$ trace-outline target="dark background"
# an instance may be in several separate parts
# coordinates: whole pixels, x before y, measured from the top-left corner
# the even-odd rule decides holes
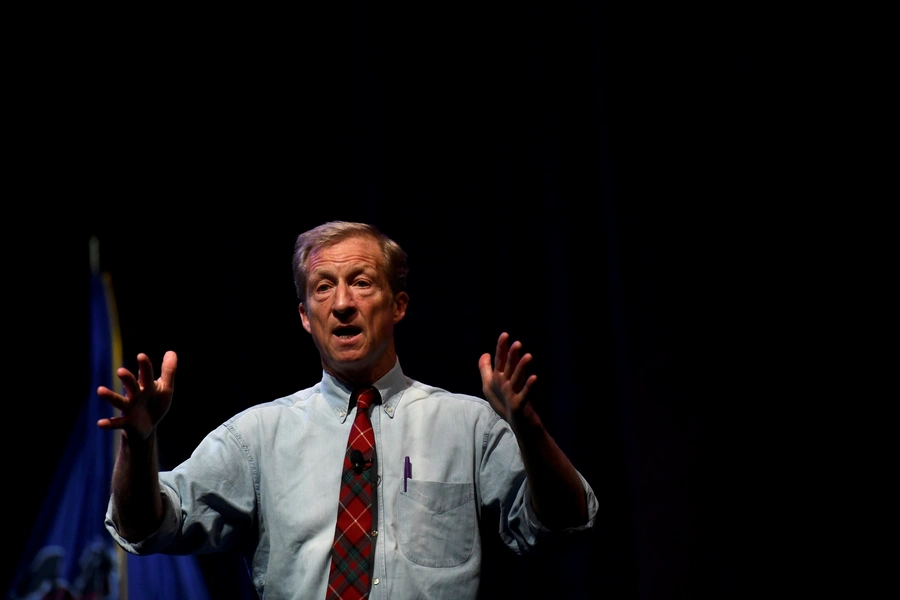
[[[113,277],[127,366],[143,351],[157,364],[168,348],[180,353],[175,403],[160,432],[162,467],[174,467],[209,430],[242,408],[308,387],[321,375],[318,358],[297,314],[290,261],[295,235],[328,219],[374,222],[410,253],[410,307],[397,331],[399,356],[408,376],[455,391],[481,394],[477,360],[507,330],[534,354],[539,381],[534,400],[551,432],[598,493],[602,508],[596,533],[573,549],[559,549],[537,562],[515,559],[496,548],[489,556],[491,591],[521,598],[542,597],[535,580],[554,586],[559,598],[720,598],[744,596],[789,571],[787,538],[773,544],[766,509],[781,501],[783,470],[761,474],[762,455],[780,439],[779,424],[763,433],[754,416],[778,406],[776,397],[753,395],[762,380],[753,346],[774,328],[770,315],[782,270],[761,267],[783,232],[771,212],[770,184],[783,143],[771,140],[778,79],[762,69],[759,54],[767,39],[750,15],[539,2],[507,6],[318,7],[282,14],[43,15],[22,25],[27,33],[13,59],[10,182],[4,230],[13,275],[6,284],[14,384],[7,399],[15,515],[5,532],[13,550],[23,545],[79,404],[96,399],[88,386],[88,239],[99,238],[101,267]],[[201,557],[215,598],[238,598],[245,583],[234,556]],[[781,368],[786,337],[766,356],[765,377]]]

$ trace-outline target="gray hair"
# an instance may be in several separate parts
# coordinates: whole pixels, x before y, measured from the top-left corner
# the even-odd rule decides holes
[[[392,295],[406,290],[406,281],[408,272],[407,253],[394,241],[372,225],[364,223],[341,221],[330,221],[302,233],[296,239],[292,260],[293,276],[298,299],[302,302],[306,301],[308,274],[308,257],[315,250],[332,245],[352,237],[370,237],[379,244],[382,254],[381,266],[387,277]]]

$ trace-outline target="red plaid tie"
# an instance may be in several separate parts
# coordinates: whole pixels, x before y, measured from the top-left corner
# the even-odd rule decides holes
[[[372,539],[374,492],[377,469],[372,467],[375,461],[375,439],[368,413],[369,406],[380,402],[380,393],[373,387],[354,390],[351,396],[351,406],[356,395],[356,416],[352,427],[344,460],[336,527],[326,600],[358,600],[367,598],[370,590],[372,559],[374,543]]]

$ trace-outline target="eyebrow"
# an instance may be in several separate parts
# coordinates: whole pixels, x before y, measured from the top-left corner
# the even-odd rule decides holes
[[[381,271],[380,267],[367,265],[362,265],[360,266],[355,266],[345,275],[349,278],[355,277],[361,274],[373,274],[377,276]],[[330,267],[321,266],[313,269],[309,274],[309,280],[319,277],[337,278],[336,270]]]

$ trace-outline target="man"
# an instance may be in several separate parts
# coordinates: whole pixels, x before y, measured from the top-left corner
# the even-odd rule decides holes
[[[327,222],[298,236],[292,261],[301,321],[320,353],[323,375],[319,383],[286,397],[247,408],[208,434],[187,460],[169,472],[158,472],[156,428],[171,406],[178,357],[171,350],[165,354],[158,380],[148,355],[138,354],[138,377],[122,367],[118,370],[125,396],[101,386],[97,394],[122,412],[120,416],[97,421],[100,428],[122,430],[105,525],[121,547],[134,554],[203,552],[236,549],[245,555],[259,598],[440,598],[465,599],[478,597],[482,552],[481,525],[490,522],[505,544],[518,554],[530,551],[543,536],[562,535],[591,528],[599,506],[591,488],[550,436],[526,398],[537,377],[526,370],[532,356],[501,333],[494,356],[483,354],[478,361],[486,400],[431,387],[405,376],[395,348],[394,326],[404,318],[408,303],[406,254],[397,244],[367,223]],[[342,482],[357,490],[370,483],[365,502],[374,505],[361,537],[366,550],[335,542],[348,518],[337,507],[351,504]],[[367,416],[363,432],[375,446],[362,452],[354,446],[357,418]],[[372,407],[356,410],[366,402],[353,391],[366,386],[377,388]],[[350,575],[336,574],[348,563],[360,572]]]

